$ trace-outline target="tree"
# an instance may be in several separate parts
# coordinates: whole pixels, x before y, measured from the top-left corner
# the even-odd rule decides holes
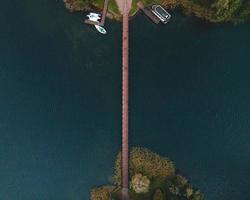
[[[164,200],[164,196],[163,192],[159,189],[157,189],[154,194],[153,199],[154,200]]]
[[[240,0],[217,0],[212,4],[212,8],[216,9],[215,10],[215,15],[213,16],[214,20],[219,22],[228,21],[232,20],[236,13],[240,8],[242,4],[242,1]]]
[[[136,193],[147,193],[149,190],[150,181],[147,177],[142,175],[143,174],[136,174],[132,177],[131,186]]]

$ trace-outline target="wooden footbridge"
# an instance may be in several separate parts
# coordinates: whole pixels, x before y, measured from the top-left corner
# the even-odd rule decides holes
[[[129,167],[129,147],[128,143],[129,123],[129,81],[129,44],[129,11],[131,6],[132,0],[116,0],[119,7],[119,9],[123,16],[122,35],[122,200],[129,200],[128,188],[129,182],[129,176],[128,171]],[[105,0],[102,14],[100,22],[88,20],[83,21],[88,24],[95,25],[104,26],[106,16],[108,9],[109,0]]]
[[[119,9],[123,16],[122,20],[122,186],[121,184],[122,189],[121,193],[122,197],[122,200],[129,200],[129,161],[129,103],[129,13],[131,6],[132,0],[116,0]],[[106,16],[108,9],[109,0],[105,0],[102,14],[100,22],[94,22],[89,20],[85,20],[85,23],[89,24],[96,25],[104,26]],[[158,24],[159,23],[159,19],[155,17],[149,9],[145,8],[142,2],[139,2],[137,5],[152,21]]]
[[[122,197],[122,200],[129,200],[129,194],[128,190],[129,182],[129,128],[129,12],[132,4],[132,0],[115,0],[123,17],[122,18],[122,76],[122,181],[121,185],[122,189],[121,193]],[[96,25],[104,26],[106,16],[108,9],[109,0],[105,0],[102,14],[100,22],[94,22],[89,20],[85,20],[85,23],[89,24]],[[155,23],[157,24],[161,21],[149,10],[151,9],[146,8],[142,2],[138,2],[137,6]]]
[[[129,182],[129,171],[128,173],[129,166],[128,168],[129,162],[129,147],[128,143],[129,127],[129,12],[131,4],[132,3],[127,0],[123,0],[123,10],[122,15],[123,13],[122,38],[122,200],[129,200],[128,188]]]

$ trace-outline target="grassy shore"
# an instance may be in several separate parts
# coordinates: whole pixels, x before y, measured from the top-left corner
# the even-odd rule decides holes
[[[144,4],[148,6],[154,4],[160,4],[169,9],[173,9],[177,7],[181,8],[186,14],[191,14],[199,18],[212,22],[216,23],[223,22],[235,22],[233,23],[241,22],[249,18],[250,14],[250,0],[189,0],[141,0]],[[78,11],[95,9],[102,10],[104,0],[64,0],[66,6],[69,10],[74,11]],[[115,0],[110,0],[108,11],[109,11],[109,17],[119,20],[121,19],[121,15],[117,6]],[[138,10],[136,3],[140,0],[133,0],[131,9],[130,14],[132,16],[136,14]]]
[[[100,12],[101,12],[103,8],[104,0],[63,0],[65,4],[65,7],[72,12],[83,11],[97,10]],[[115,0],[109,0],[108,13],[108,17],[111,18],[118,20],[122,19],[121,18],[121,15]]]

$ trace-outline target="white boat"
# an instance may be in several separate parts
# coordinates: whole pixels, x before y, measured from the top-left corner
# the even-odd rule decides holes
[[[99,22],[98,20],[99,20],[102,18],[100,17],[101,15],[97,13],[92,13],[92,12],[88,14],[87,17],[88,17],[90,21]]]
[[[100,18],[101,20],[101,15],[97,13],[92,13],[92,12],[88,14],[87,17],[88,17],[90,21],[97,22],[98,22],[97,24],[99,24],[99,22]],[[104,27],[98,25],[94,25],[95,27],[98,31],[99,32],[102,34],[106,34],[107,32],[104,28]]]
[[[171,16],[162,6],[158,5],[153,5],[152,7],[152,11],[162,22],[166,24],[170,20]]]
[[[98,25],[94,25],[97,30],[102,34],[106,34],[107,32],[104,28],[104,27]]]

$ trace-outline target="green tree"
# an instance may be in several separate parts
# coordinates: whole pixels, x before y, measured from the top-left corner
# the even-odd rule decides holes
[[[212,4],[212,8],[215,9],[215,14],[213,17],[214,19],[212,20],[219,22],[227,21],[231,21],[237,13],[238,12],[242,4],[242,1],[240,0],[217,0]]]

